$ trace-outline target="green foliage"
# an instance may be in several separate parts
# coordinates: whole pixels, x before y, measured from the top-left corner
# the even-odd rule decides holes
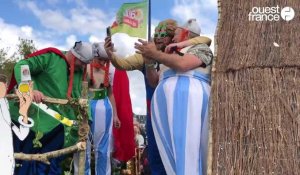
[[[4,61],[5,63],[5,61],[7,57],[7,52],[4,48],[0,48],[0,64],[2,65]]]
[[[8,53],[7,53],[9,48],[0,48],[0,74],[5,74],[8,78],[9,81],[10,79],[11,73],[13,69],[15,62],[13,59],[9,59],[8,57]]]
[[[0,72],[1,74],[5,74],[8,78],[9,81],[14,68],[14,66],[18,60],[23,59],[30,54],[36,51],[37,50],[36,48],[33,40],[19,38],[19,42],[17,45],[17,50],[13,52],[15,53],[9,57],[8,52],[9,48],[0,48]],[[72,168],[72,158],[73,158],[72,154],[65,156],[65,160],[63,161],[61,165],[62,169],[62,174],[67,175],[71,174],[73,173]],[[33,144],[35,148],[39,148],[42,147],[42,142],[41,144],[40,140],[43,136],[42,132],[38,131],[35,135],[35,139],[33,140]],[[78,106],[79,103],[78,100],[74,100],[72,104],[75,110],[75,114],[77,114],[79,120],[82,120],[82,117],[80,113],[80,109]],[[71,127],[65,127],[68,128],[69,132],[67,132],[67,137],[71,137],[69,135],[72,131],[75,132]],[[94,170],[94,165],[92,162],[92,167]],[[22,166],[19,164],[15,165],[18,166]],[[39,127],[36,124],[35,127]],[[77,134],[77,129],[76,132]]]
[[[0,72],[1,74],[5,74],[8,78],[9,81],[12,74],[14,66],[18,60],[25,58],[28,54],[32,53],[37,50],[33,41],[33,40],[19,38],[19,44],[17,44],[18,51],[17,49],[14,54],[10,56],[8,54],[8,50],[11,48],[0,48]]]
[[[8,59],[10,60],[4,60],[0,65],[0,72],[1,74],[5,74],[8,78],[9,81],[12,74],[14,66],[16,62],[17,61],[12,60]]]
[[[37,133],[36,131],[35,139],[33,141],[33,147],[36,148],[41,148],[42,146],[42,142],[41,144],[40,140],[43,136],[43,133],[39,131]]]
[[[66,155],[64,160],[61,162],[60,166],[62,169],[62,173],[60,174],[66,175],[70,175],[74,174],[73,167],[73,155],[71,154],[67,155]]]
[[[17,45],[18,49],[18,54],[22,57],[24,58],[30,54],[36,51],[37,50],[33,41],[33,40],[19,38],[19,44]]]

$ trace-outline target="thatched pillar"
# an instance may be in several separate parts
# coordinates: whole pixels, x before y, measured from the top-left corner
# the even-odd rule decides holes
[[[239,0],[219,0],[219,7],[220,16],[216,40],[217,48],[217,55],[214,68],[211,101],[211,153],[209,159],[209,174],[239,174],[243,175],[252,174],[300,174],[300,49],[300,18],[299,14],[300,0],[284,0],[280,1],[270,0],[245,1]],[[278,6],[280,7],[291,6],[296,12],[295,18],[289,22],[282,20],[275,22],[257,22],[249,21],[248,15],[253,6],[262,7]],[[278,43],[279,47],[273,44]]]

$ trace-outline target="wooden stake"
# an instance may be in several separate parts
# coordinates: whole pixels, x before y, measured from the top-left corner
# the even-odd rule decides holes
[[[85,106],[81,106],[80,108],[80,112],[82,116],[82,120],[80,124],[78,132],[80,142],[81,141],[86,142],[89,131],[88,119],[87,114],[87,105]],[[78,171],[79,175],[83,175],[84,173],[85,167],[86,155],[85,150],[81,150],[80,152],[79,150],[79,167]],[[88,83],[87,81],[83,81],[82,84],[82,89],[81,96],[82,98],[87,99],[88,91]]]

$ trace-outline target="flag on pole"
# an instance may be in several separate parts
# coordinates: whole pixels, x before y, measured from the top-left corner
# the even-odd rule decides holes
[[[127,33],[129,36],[143,38],[147,39],[147,30],[148,10],[148,5],[147,1],[141,1],[143,2],[131,3],[124,3],[119,10],[116,16],[116,20],[111,27],[111,30],[112,34],[117,33]]]

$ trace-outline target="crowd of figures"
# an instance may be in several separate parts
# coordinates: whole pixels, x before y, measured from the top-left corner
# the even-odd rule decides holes
[[[28,115],[34,124],[23,139],[13,136],[13,145],[14,151],[30,154],[44,153],[60,149],[75,144],[78,139],[76,123],[77,119],[76,110],[69,105],[62,106],[51,104],[43,104],[43,98],[48,97],[61,99],[74,98],[80,98],[81,90],[81,81],[89,81],[89,119],[90,131],[87,144],[85,174],[109,175],[112,173],[111,162],[117,161],[125,162],[134,156],[138,156],[137,168],[140,173],[156,175],[189,175],[206,174],[206,169],[208,142],[208,108],[210,92],[210,78],[213,55],[210,49],[211,39],[200,35],[201,30],[195,19],[188,20],[185,24],[179,26],[175,20],[167,19],[159,23],[155,30],[153,41],[138,40],[135,44],[136,54],[125,58],[121,58],[115,54],[115,48],[110,36],[106,37],[104,42],[96,43],[78,42],[68,51],[62,51],[55,48],[46,48],[28,55],[26,59],[20,61],[15,65],[13,77],[7,91],[12,93],[15,86],[25,81],[21,78],[24,73],[22,66],[28,66],[33,83],[32,102]],[[125,71],[139,70],[144,74],[146,87],[147,111],[146,133],[144,138],[139,124],[132,121],[131,101],[130,103],[128,79]],[[9,169],[6,174],[27,175],[44,174],[59,175],[63,173],[60,164],[65,156],[50,159],[50,165],[35,161],[16,161],[21,165],[15,168],[13,158],[6,164],[0,164],[0,170]],[[27,118],[27,114],[19,114],[19,107],[15,101],[6,103],[6,99],[1,108],[6,104],[9,110],[12,121],[20,121],[20,132],[23,125],[27,126],[23,118]],[[78,174],[78,154],[74,154],[74,174]],[[125,136],[126,142],[119,142],[120,137],[115,134],[118,130]],[[124,122],[123,117],[124,113],[129,113],[131,120]],[[132,144],[136,151],[133,155],[129,148]],[[0,147],[1,158],[4,148]],[[9,113],[2,111],[2,115],[9,115]],[[122,153],[118,152],[119,147],[123,149]],[[13,128],[9,124],[10,134]],[[93,163],[95,168],[90,168]],[[5,99],[4,95],[1,99]]]

